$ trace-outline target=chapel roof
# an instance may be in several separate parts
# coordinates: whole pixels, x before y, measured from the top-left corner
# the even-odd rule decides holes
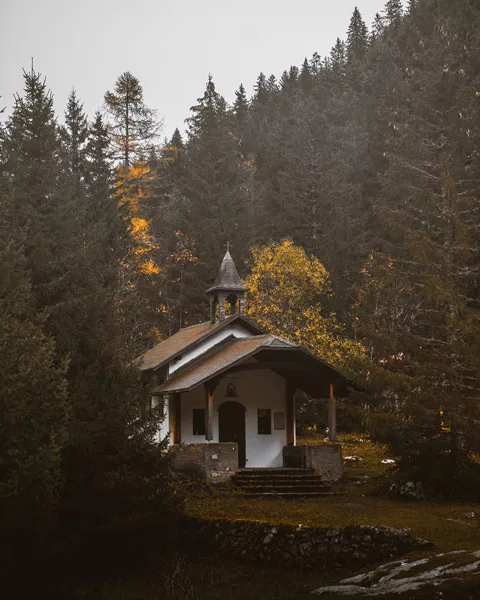
[[[228,369],[245,361],[263,349],[300,349],[297,345],[274,335],[264,334],[246,338],[233,338],[225,344],[221,344],[217,348],[173,374],[171,378],[153,390],[153,394],[161,394],[173,392],[188,391]]]
[[[228,325],[238,321],[254,334],[260,334],[264,333],[252,320],[241,315],[236,314],[228,317],[224,320],[213,324],[209,321],[181,329],[176,333],[147,351],[136,360],[140,370],[145,371],[158,368],[170,361],[183,352],[199,343],[210,336]]]
[[[229,250],[227,250],[213,285],[205,293],[210,294],[220,291],[234,291],[245,292],[249,289],[245,287],[239,275],[234,262],[230,254]]]

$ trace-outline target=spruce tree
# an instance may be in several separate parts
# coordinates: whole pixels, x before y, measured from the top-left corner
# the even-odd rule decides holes
[[[331,50],[329,63],[332,71],[334,75],[338,77],[342,77],[345,73],[346,61],[346,50],[345,43],[339,38],[337,38],[335,46]]]
[[[168,145],[179,150],[183,148],[184,148],[184,143],[182,137],[178,128],[176,128]]]
[[[15,222],[15,210],[12,199],[5,188],[0,191],[0,526],[5,536],[6,531],[29,533],[29,544],[35,544],[35,534],[53,529],[62,487],[61,460],[67,437],[68,405],[65,375],[67,361],[59,361],[56,356],[54,340],[43,333],[44,317],[37,315],[24,250],[25,231],[11,225]]]
[[[239,89],[235,93],[235,101],[233,105],[233,114],[235,115],[235,119],[239,127],[243,127],[246,121],[248,113],[248,102],[244,86],[240,84]]]
[[[269,97],[268,90],[267,79],[264,73],[260,73],[254,85],[254,95],[253,102],[260,104],[265,104],[268,100],[268,95]]]
[[[278,84],[276,78],[273,74],[271,74],[268,79],[266,83],[266,87],[269,93],[270,97],[274,96],[277,91],[278,93]]]
[[[401,0],[388,0],[384,8],[384,15],[385,23],[387,27],[397,27],[400,21],[403,14],[403,6]]]
[[[60,199],[58,195],[58,178],[61,171],[61,147],[53,107],[53,97],[47,87],[45,80],[38,72],[24,72],[24,96],[16,95],[13,111],[6,124],[2,146],[3,163],[2,171],[14,192],[14,202],[15,220],[20,228],[27,227],[28,233],[25,242],[25,254],[31,278],[32,288],[38,309],[53,305],[57,294],[57,284],[61,284],[65,271],[62,257],[58,252],[57,241],[64,233],[58,226],[57,216]]]
[[[309,93],[312,87],[312,76],[309,63],[306,57],[305,57],[300,73],[299,78],[300,86],[305,93]]]
[[[61,128],[61,135],[68,162],[67,169],[73,173],[77,173],[78,175],[85,176],[81,171],[85,164],[84,157],[88,133],[88,127],[87,118],[83,111],[83,106],[78,99],[74,89],[69,96],[65,113],[65,126]]]
[[[378,13],[376,13],[371,29],[370,37],[369,39],[370,45],[373,45],[376,40],[381,36],[384,29],[384,24],[382,16]]]
[[[359,63],[363,60],[368,46],[368,30],[357,7],[355,7],[349,26],[347,34],[346,50],[347,52],[347,61],[351,64]]]

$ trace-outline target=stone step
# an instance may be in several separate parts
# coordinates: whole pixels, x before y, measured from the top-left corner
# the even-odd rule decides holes
[[[325,487],[327,484],[320,479],[318,480],[314,480],[306,479],[302,480],[298,479],[290,480],[280,480],[258,479],[259,480],[244,481],[240,481],[232,480],[238,487],[249,488],[258,486],[285,487],[307,486],[314,487]]]
[[[254,488],[241,488],[244,493],[249,495],[254,494],[261,494],[268,493],[280,495],[294,493],[302,494],[321,493],[326,493],[331,489],[328,487],[323,488],[321,487],[301,486],[291,487],[277,488],[273,488],[268,486],[258,486]]]
[[[330,486],[324,483],[321,476],[315,474],[313,469],[287,468],[249,468],[238,471],[232,478],[232,483],[241,490],[245,496],[292,498],[318,496],[329,495]]]
[[[253,475],[246,477],[237,477],[237,475],[233,475],[232,479],[233,479],[240,484],[261,481],[281,482],[286,481],[290,482],[295,481],[303,482],[304,481],[319,482],[323,481],[322,477],[318,475]]]
[[[259,475],[281,475],[300,474],[298,475],[307,474],[313,474],[314,472],[312,468],[307,469],[297,468],[286,468],[281,467],[277,468],[248,468],[240,469],[236,472],[236,476],[241,477],[245,477]]]
[[[304,492],[302,491],[278,492],[279,491],[271,492],[244,492],[244,497],[256,497],[263,498],[261,497],[272,498],[293,498],[310,497],[333,496],[338,496],[344,494],[340,492],[335,492],[323,491],[319,490],[317,491]]]

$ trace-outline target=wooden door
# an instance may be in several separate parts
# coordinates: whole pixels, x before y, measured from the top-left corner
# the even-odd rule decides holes
[[[238,445],[238,462],[240,468],[245,467],[246,463],[246,446],[245,423],[245,407],[239,403],[234,401],[228,401],[219,406],[219,442],[236,442]]]

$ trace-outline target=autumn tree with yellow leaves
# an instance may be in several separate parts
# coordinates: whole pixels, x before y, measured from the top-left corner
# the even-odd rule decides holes
[[[268,331],[302,345],[334,366],[346,372],[353,372],[354,368],[363,359],[365,351],[361,344],[346,337],[344,328],[334,313],[326,310],[327,299],[332,296],[332,288],[327,271],[317,258],[307,255],[301,247],[295,246],[291,240],[287,240],[252,249],[252,268],[245,282],[248,289],[247,314]]]

